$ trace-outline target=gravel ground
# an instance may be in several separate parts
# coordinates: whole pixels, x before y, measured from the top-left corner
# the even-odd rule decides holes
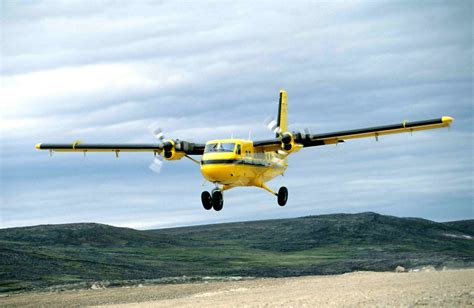
[[[290,307],[339,306],[434,306],[457,307],[474,306],[474,269],[408,273],[392,273],[358,272],[332,276],[314,276],[274,279],[261,279],[248,281],[169,285],[157,285],[140,287],[69,291],[50,293],[28,293],[12,295],[0,298],[0,306],[60,307],[69,306],[149,307],[199,307],[272,306]]]

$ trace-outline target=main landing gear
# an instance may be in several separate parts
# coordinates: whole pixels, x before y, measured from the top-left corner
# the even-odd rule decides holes
[[[281,187],[280,188],[277,195],[278,200],[278,204],[281,206],[285,206],[287,202],[288,198],[288,190],[285,186]]]
[[[285,187],[284,186],[279,189],[278,193],[277,193],[272,190],[267,186],[263,183],[262,182],[261,187],[277,197],[278,203],[281,206],[285,206],[287,202],[288,198],[288,189]]]
[[[221,211],[223,207],[223,194],[221,189],[215,188],[211,193],[207,191],[202,192],[201,197],[202,204],[205,210],[209,210],[213,209],[216,211]],[[285,206],[287,202],[288,198],[288,189],[285,187],[280,187],[280,188],[277,194],[269,188],[264,184],[262,184],[262,188],[268,191],[277,197],[278,203],[281,206]]]
[[[202,192],[201,197],[201,199],[204,209],[209,210],[213,208],[216,212],[222,210],[223,206],[223,196],[222,192],[218,189],[213,189],[212,194],[206,191]]]

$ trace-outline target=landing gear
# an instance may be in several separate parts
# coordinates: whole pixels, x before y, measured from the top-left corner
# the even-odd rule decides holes
[[[223,196],[221,191],[219,190],[213,190],[212,195],[212,206],[216,212],[222,210],[223,206]]]
[[[202,204],[205,210],[210,210],[212,207],[216,211],[221,211],[223,208],[223,195],[222,191],[226,189],[225,185],[224,187],[217,187],[213,189],[211,193],[207,191],[202,192],[201,197]],[[278,193],[274,192],[268,187],[262,183],[260,187],[266,190],[277,197],[278,203],[281,206],[285,206],[287,202],[288,198],[288,189],[285,187],[280,187]]]
[[[287,202],[288,198],[288,189],[285,187],[281,187],[277,193],[272,190],[267,186],[263,183],[259,184],[261,185],[260,187],[266,190],[277,197],[278,201],[278,204],[281,206],[285,206]]]
[[[222,210],[223,206],[223,196],[222,191],[221,191],[217,189],[212,190],[212,194],[206,191],[202,192],[201,197],[202,204],[204,208],[204,209],[209,210],[213,207],[215,211],[219,211]]]
[[[278,204],[281,206],[285,206],[287,202],[288,198],[288,189],[285,187],[281,187],[279,190],[277,195],[278,199]]]
[[[202,204],[204,208],[204,209],[209,210],[212,208],[212,199],[211,195],[208,191],[204,191],[203,193],[202,191],[201,198]]]

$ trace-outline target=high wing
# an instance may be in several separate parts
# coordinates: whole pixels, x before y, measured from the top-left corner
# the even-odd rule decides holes
[[[124,152],[153,152],[157,154],[161,154],[169,148],[177,152],[181,152],[187,155],[203,155],[205,145],[201,144],[184,141],[174,140],[168,140],[163,143],[157,144],[92,144],[82,143],[78,141],[68,144],[52,144],[40,143],[36,145],[36,148],[40,150],[48,150],[56,152],[117,152],[115,153]]]
[[[382,126],[358,129],[319,134],[313,134],[298,132],[293,132],[292,137],[295,143],[301,144],[305,147],[319,146],[339,143],[349,139],[372,137],[378,138],[380,136],[385,135],[410,132],[447,127],[455,120],[452,117],[444,116],[442,118],[412,122],[404,121],[399,124],[388,125]],[[282,141],[282,137],[272,139],[257,141],[254,142],[254,147],[259,147],[265,150],[271,150],[276,147],[281,146]]]

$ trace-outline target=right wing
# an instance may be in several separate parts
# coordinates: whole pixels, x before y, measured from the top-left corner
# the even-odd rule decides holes
[[[297,132],[293,132],[292,136],[295,143],[300,144],[304,147],[320,146],[339,143],[349,139],[372,137],[378,138],[380,136],[385,135],[410,132],[447,127],[455,120],[451,117],[445,116],[441,118],[411,122],[405,121],[399,124],[388,125],[382,126],[358,129],[319,134],[312,134]],[[271,151],[281,149],[282,141],[282,136],[286,133],[282,133],[280,137],[266,140],[255,141],[253,146],[266,151]]]
[[[300,143],[305,147],[317,146],[331,144],[335,144],[350,139],[373,137],[377,138],[383,135],[403,133],[425,130],[447,127],[453,122],[453,118],[445,116],[441,118],[435,119],[411,122],[405,121],[399,124],[388,125],[382,126],[358,129],[334,132],[330,133],[310,135],[297,134],[294,141]]]

